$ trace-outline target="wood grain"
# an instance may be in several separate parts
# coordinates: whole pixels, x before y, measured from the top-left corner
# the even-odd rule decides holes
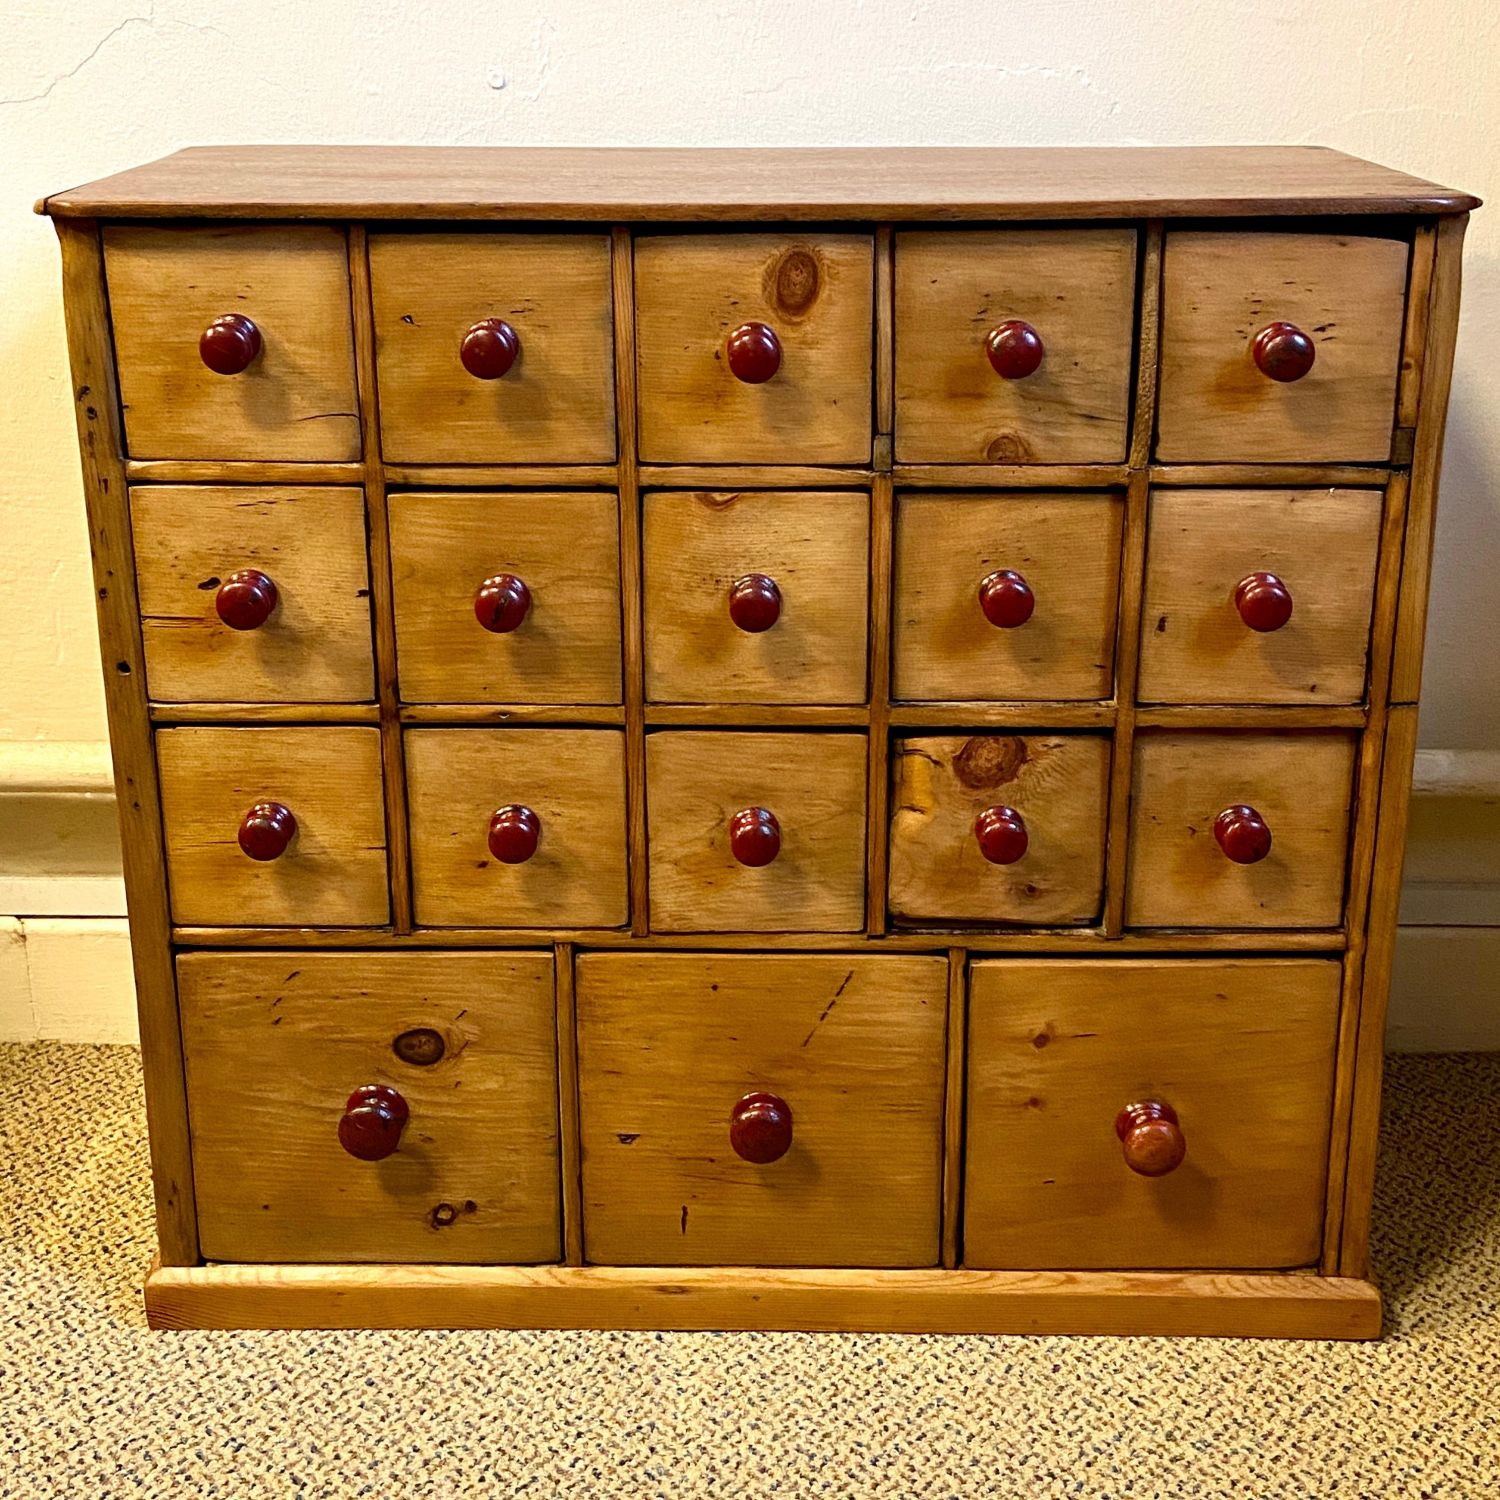
[[[555,944],[553,957],[556,986],[556,1021],[563,1259],[567,1265],[582,1265],[581,1153],[579,1131],[579,1108],[575,978],[574,973],[575,947],[567,942]]]
[[[952,1268],[961,1262],[965,1088],[965,1061],[967,1054],[968,953],[960,947],[948,951],[948,980],[943,1135],[941,1265]]]

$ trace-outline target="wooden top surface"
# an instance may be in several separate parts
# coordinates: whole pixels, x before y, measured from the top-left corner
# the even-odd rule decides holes
[[[1455,213],[1479,206],[1475,197],[1320,147],[699,149],[313,146],[197,147],[42,200],[37,211],[60,217],[570,220],[944,220],[1340,214]]]

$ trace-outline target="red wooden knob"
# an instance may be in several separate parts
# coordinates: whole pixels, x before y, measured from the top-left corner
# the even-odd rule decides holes
[[[498,574],[487,578],[480,586],[475,596],[474,609],[477,620],[486,630],[496,633],[508,633],[517,629],[525,620],[532,602],[531,592],[525,582],[512,574]]]
[[[215,609],[222,622],[231,629],[245,631],[257,629],[268,620],[278,603],[278,592],[275,584],[266,574],[255,569],[244,569],[229,574],[220,585],[215,595]]]
[[[223,375],[236,375],[246,370],[262,350],[262,336],[254,322],[243,314],[233,313],[214,319],[200,337],[199,350],[203,363],[213,372]]]
[[[737,578],[731,585],[729,596],[729,613],[734,624],[741,630],[748,633],[760,633],[770,629],[779,619],[782,603],[782,595],[774,579],[765,574],[753,573]]]
[[[348,1098],[338,1129],[339,1142],[350,1155],[365,1161],[378,1161],[390,1156],[397,1150],[402,1132],[409,1117],[409,1108],[404,1098],[396,1089],[384,1084],[367,1084],[354,1090]]]
[[[991,863],[1005,865],[1019,861],[1027,853],[1029,838],[1023,819],[1015,809],[1001,804],[984,809],[978,814],[974,826],[974,833],[983,857]]]
[[[1280,629],[1287,624],[1293,614],[1293,599],[1284,582],[1275,574],[1261,571],[1249,574],[1236,585],[1233,594],[1233,602],[1245,625],[1256,632],[1269,633]]]
[[[474,323],[464,335],[460,347],[460,359],[466,370],[474,377],[485,380],[500,379],[512,369],[520,353],[519,339],[513,327],[502,319],[490,318]]]
[[[749,867],[764,867],[776,859],[781,849],[781,835],[778,820],[770,810],[760,807],[748,807],[734,814],[729,823],[729,841],[731,853],[738,862]]]
[[[1155,1099],[1127,1104],[1116,1117],[1115,1128],[1122,1145],[1125,1162],[1132,1171],[1147,1177],[1160,1177],[1176,1169],[1185,1158],[1186,1144],[1175,1111],[1170,1104]]]
[[[1274,381],[1285,383],[1302,379],[1314,366],[1316,355],[1315,344],[1309,335],[1292,323],[1277,320],[1261,329],[1252,340],[1251,351],[1255,364],[1264,375]]]
[[[540,820],[533,810],[523,805],[508,805],[500,808],[491,817],[488,833],[488,846],[493,856],[505,864],[520,864],[530,859],[537,851],[541,834]]]
[[[736,1102],[730,1115],[730,1140],[733,1150],[744,1160],[758,1165],[776,1161],[786,1154],[792,1144],[793,1124],[790,1108],[786,1101],[771,1092],[750,1092]]]
[[[1021,574],[1005,568],[989,574],[979,584],[979,601],[986,619],[996,627],[1010,629],[1024,625],[1033,615],[1035,604],[1034,592]]]
[[[750,322],[737,327],[728,336],[726,347],[728,363],[732,374],[747,385],[764,383],[776,375],[781,365],[782,349],[779,338],[769,326],[758,322]]]
[[[238,843],[243,852],[253,860],[265,862],[279,858],[286,851],[297,831],[296,819],[290,809],[278,802],[268,800],[256,803],[243,815],[238,832]]]
[[[1007,380],[1027,378],[1039,368],[1045,353],[1043,342],[1033,325],[1020,320],[1008,320],[993,328],[986,337],[986,350],[990,363],[997,374]]]
[[[1247,865],[1259,862],[1269,854],[1272,846],[1272,836],[1269,827],[1259,812],[1247,805],[1233,805],[1220,812],[1214,822],[1214,836],[1225,856],[1235,863]]]

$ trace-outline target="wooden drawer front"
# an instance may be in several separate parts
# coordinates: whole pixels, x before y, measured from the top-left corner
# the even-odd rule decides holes
[[[1107,737],[1083,734],[1025,735],[984,734],[969,736],[927,736],[898,739],[893,745],[892,811],[889,856],[889,905],[896,919],[1057,924],[1089,922],[1097,917],[1102,898],[1109,750]],[[1002,817],[1004,808],[1018,814],[1025,831],[1024,851],[1010,863],[993,863],[982,850],[976,824],[986,814]]]
[[[646,496],[644,508],[646,695],[652,701],[852,704],[866,701],[869,570],[869,496],[861,492],[754,492],[720,493],[655,492]],[[732,595],[741,621],[731,614]]]
[[[600,234],[376,233],[369,241],[384,458],[393,463],[609,463],[616,456],[610,242]],[[504,372],[475,360],[479,374],[471,373],[461,352],[496,336],[496,330],[470,332],[493,319],[506,324],[515,340],[514,362]]]
[[[410,730],[405,737],[415,919],[423,926],[614,927],[627,921],[624,736],[616,730],[511,728]],[[491,841],[496,816],[505,810],[528,809],[539,825],[534,853],[513,863],[497,855]],[[515,823],[513,811],[500,822]]]
[[[1072,229],[1009,228],[992,231],[913,231],[895,236],[895,453],[900,462],[1015,463],[1115,463],[1126,458],[1132,376],[1137,232],[1126,228]],[[1000,373],[987,351],[991,333],[1007,324],[1025,324],[1041,342],[1041,362],[1025,375]]]
[[[198,228],[118,226],[103,231],[110,306],[128,450],[133,457],[150,459],[346,461],[360,457],[360,431],[355,383],[347,245],[343,231],[331,227],[277,225]],[[225,316],[250,320],[260,347],[240,373],[218,373],[206,364],[199,343],[209,326]]]
[[[149,693],[157,701],[291,702],[366,702],[374,696],[369,577],[363,493],[355,488],[148,486],[131,489],[130,504]],[[256,600],[270,602],[263,623],[253,611]]]
[[[904,700],[1044,700],[1108,698],[1112,692],[1122,513],[1118,494],[1014,494],[1000,495],[902,494],[896,515],[893,637],[894,697]],[[1030,590],[1033,613],[1020,624],[993,623],[982,599],[986,590],[1022,589]],[[996,578],[1002,572],[1018,574],[1022,583]],[[1009,618],[992,603],[1002,622]]]
[[[1142,634],[1139,694],[1142,701],[1167,703],[1353,703],[1364,697],[1382,504],[1380,490],[1158,490],[1152,493]],[[1290,597],[1291,614],[1281,625],[1275,606]]]
[[[576,963],[585,1259],[602,1264],[707,1264],[919,1266],[937,1263],[941,1164],[946,965],[940,958],[913,956],[679,954],[586,954]],[[790,1140],[770,1138],[785,1151],[775,1160],[744,1160],[731,1142],[731,1120],[741,1099],[754,1094],[773,1094],[790,1118]]]
[[[864,923],[867,737],[851,733],[659,732],[646,738],[647,764],[651,927],[658,931],[857,931]],[[741,814],[753,822],[758,811],[771,814],[779,837],[779,853],[762,865],[743,864],[734,851],[749,842],[739,832]]]
[[[323,954],[301,952],[185,955],[177,961],[200,1239],[205,1258],[249,1262],[359,1261],[506,1263],[559,1259],[559,1160],[552,962],[548,955],[527,953]],[[409,1112],[391,1153],[380,1160],[359,1159],[341,1146],[340,1128],[350,1094],[371,1083],[394,1089]]]
[[[1390,458],[1409,249],[1404,241],[1361,236],[1271,232],[1171,231],[1166,235],[1157,456],[1166,461],[1322,461],[1385,462]],[[1299,379],[1271,378],[1256,363],[1254,343],[1271,324],[1290,324],[1312,343],[1314,363]]]
[[[617,703],[621,701],[621,614],[618,503],[614,494],[560,493],[394,494],[389,502],[400,693],[406,702],[507,703]],[[481,624],[477,599],[484,586],[506,577],[522,583],[528,603],[518,625],[508,617]]]
[[[156,742],[165,830],[170,905],[175,923],[190,925],[354,926],[379,925],[390,919],[379,730],[373,727],[261,728],[186,727],[157,731]],[[240,842],[247,813],[270,803],[290,813],[294,828],[282,854],[252,859]]]
[[[1280,1268],[1313,1265],[1321,1250],[1340,968],[1329,960],[1129,960],[989,960],[973,964],[970,985],[964,1245],[964,1264],[984,1268]],[[1131,1169],[1115,1119],[1127,1105],[1168,1104],[1186,1149],[1179,1166],[1153,1178]]]
[[[640,454],[646,462],[861,463],[871,457],[873,270],[873,242],[868,235],[707,234],[644,236],[635,245]],[[769,327],[780,347],[779,369],[761,383],[748,383],[730,371],[730,335],[751,324]]]
[[[1147,731],[1137,741],[1125,920],[1135,926],[1286,928],[1337,927],[1341,922],[1356,735],[1336,732],[1215,734],[1209,733],[1160,734]],[[1251,807],[1270,831],[1270,852],[1253,863],[1238,863],[1225,852],[1214,829],[1221,814],[1234,807]]]

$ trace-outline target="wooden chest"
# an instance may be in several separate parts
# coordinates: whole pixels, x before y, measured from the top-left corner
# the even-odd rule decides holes
[[[572,151],[199,149],[45,201],[60,236],[135,952],[161,1251],[146,1284],[150,1320],[167,1326],[576,1326],[1375,1335],[1381,1312],[1367,1253],[1384,1019],[1415,729],[1434,509],[1469,197],[1325,150]]]

